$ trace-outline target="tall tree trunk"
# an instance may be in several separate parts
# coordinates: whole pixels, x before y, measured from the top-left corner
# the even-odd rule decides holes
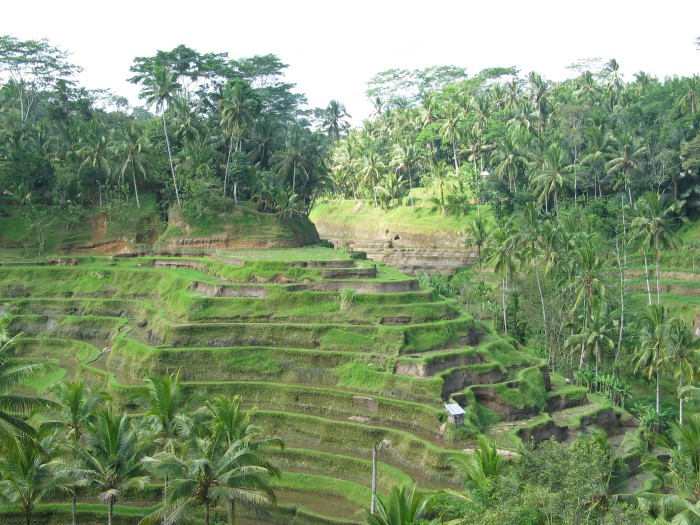
[[[507,296],[507,275],[505,269],[503,273],[502,284],[502,301],[503,313],[504,331],[506,336],[508,335],[507,314],[506,310]]]
[[[409,195],[411,206],[412,215],[414,212],[414,198],[412,192],[413,188],[412,181],[412,176],[411,171],[409,166],[408,170],[409,182]],[[354,188],[353,186],[353,190],[354,192]]]
[[[647,293],[648,295],[648,305],[650,306],[652,305],[652,301],[650,284],[650,280],[648,264],[648,254],[645,250],[644,257],[645,273]]]
[[[233,146],[233,141],[229,139],[229,146],[227,156],[227,160],[225,170],[224,184],[223,193],[223,197],[225,198],[227,190],[228,183],[230,175],[230,163],[232,154]]]
[[[108,525],[112,525],[113,517],[114,496],[110,495],[108,498]]]
[[[132,177],[135,194],[135,199],[137,204],[137,208],[140,209],[140,204],[137,187],[135,174],[135,170],[133,161],[133,159],[131,163],[132,165]]]
[[[680,396],[679,394],[679,424],[683,426],[683,403],[684,405],[682,393]],[[682,367],[679,370],[679,391],[682,390],[683,386]]]
[[[535,258],[534,265],[537,285],[540,298],[543,320],[544,335],[545,339],[545,344],[549,345],[547,326],[547,322],[546,311],[543,293],[539,276],[538,268],[538,264]],[[551,351],[549,351],[549,363],[551,367],[552,363],[552,358]]]
[[[71,521],[72,525],[77,525],[77,493],[76,495],[77,485],[73,483],[72,492],[71,517]]]
[[[206,501],[205,504],[205,525],[210,525],[210,505],[209,501]]]
[[[659,378],[660,374],[659,371],[658,364],[657,362],[656,377],[656,415],[660,414],[660,382]]]
[[[165,137],[170,169],[174,185],[178,207],[181,207],[181,203],[176,179],[174,169],[169,139],[167,129],[165,115],[164,111],[162,117]]]
[[[658,237],[655,240],[655,273],[656,283],[657,301],[657,305],[660,305],[660,254],[658,242]]]
[[[377,447],[376,443],[372,443],[372,468],[371,491],[371,506],[370,512],[373,516],[376,510],[376,506],[377,474]]]
[[[235,525],[236,518],[235,513],[236,513],[235,506],[235,501],[233,497],[228,497],[227,507],[228,520],[228,524],[231,525]]]

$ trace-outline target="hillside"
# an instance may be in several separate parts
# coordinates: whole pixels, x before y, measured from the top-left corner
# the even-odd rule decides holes
[[[242,394],[247,406],[258,406],[257,421],[268,436],[282,437],[288,446],[273,459],[285,472],[275,489],[281,507],[259,519],[265,523],[288,523],[291,514],[302,523],[361,523],[361,510],[368,505],[371,446],[386,440],[392,444],[382,455],[379,482],[381,493],[409,477],[427,488],[454,487],[455,473],[449,469],[448,454],[470,446],[480,430],[493,437],[501,448],[513,450],[520,439],[572,438],[589,424],[603,425],[612,436],[624,432],[632,420],[602,399],[588,396],[583,388],[564,385],[563,377],[551,377],[545,362],[520,351],[452,303],[386,265],[350,259],[345,252],[320,247],[288,250],[228,250],[213,258],[133,257],[129,256],[53,258],[19,267],[10,263],[0,264],[0,302],[12,317],[12,331],[25,333],[17,353],[24,359],[50,360],[58,366],[50,376],[32,383],[40,393],[59,378],[80,377],[91,385],[107,388],[122,405],[147,375],[179,372],[187,390],[207,393]],[[444,402],[451,399],[463,405],[467,412],[464,428],[445,423]]]

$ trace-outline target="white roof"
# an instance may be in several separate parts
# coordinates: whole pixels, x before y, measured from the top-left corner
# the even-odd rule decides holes
[[[445,408],[450,415],[463,415],[466,413],[465,412],[459,404],[453,403],[451,404],[444,404]]]

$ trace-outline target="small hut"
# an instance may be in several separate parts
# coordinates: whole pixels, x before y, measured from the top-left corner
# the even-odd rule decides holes
[[[455,403],[447,404],[444,405],[448,415],[448,421],[458,426],[462,426],[464,423],[464,418],[465,412],[459,404]]]

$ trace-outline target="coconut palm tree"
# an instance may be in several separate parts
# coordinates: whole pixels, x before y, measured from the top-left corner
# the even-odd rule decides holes
[[[57,482],[48,466],[55,443],[52,437],[46,437],[39,443],[34,440],[19,438],[10,446],[4,448],[0,457],[0,498],[17,506],[23,515],[25,525],[31,525],[32,516],[36,506],[45,496],[56,489]]]
[[[49,431],[65,431],[69,445],[67,457],[62,461],[54,461],[54,468],[68,479],[73,478],[72,482],[66,483],[63,490],[71,494],[72,501],[72,525],[77,525],[77,487],[88,483],[90,478],[81,468],[72,463],[77,457],[74,451],[81,446],[82,437],[90,425],[94,422],[98,412],[109,399],[109,395],[103,391],[92,392],[84,383],[75,381],[58,383],[50,388],[50,394],[54,398],[56,405],[49,415],[49,420],[43,423],[40,428],[40,433],[44,434]]]
[[[490,484],[498,476],[503,473],[506,465],[504,460],[498,453],[495,442],[490,442],[486,436],[480,435],[477,441],[477,447],[473,450],[467,453],[453,454],[450,458],[451,465],[460,476],[463,486],[467,491],[485,496]]]
[[[255,116],[259,110],[260,104],[259,100],[248,84],[241,80],[236,80],[224,89],[219,104],[221,111],[221,125],[228,137],[229,144],[225,171],[223,195],[225,197],[229,181],[231,160],[234,151],[241,152],[243,135],[251,125]],[[234,199],[237,204],[237,181],[234,181]]]
[[[642,371],[650,379],[654,374],[656,379],[656,413],[660,415],[660,373],[668,363],[669,351],[670,344],[668,338],[668,333],[665,310],[660,305],[650,304],[643,312],[639,320],[640,339],[633,359],[635,371]]]
[[[631,206],[633,202],[632,195],[630,186],[632,173],[639,168],[642,155],[647,151],[646,146],[642,146],[639,139],[624,131],[617,140],[617,146],[610,159],[607,163],[607,173],[609,177],[619,176],[623,185],[625,193],[629,195],[629,202]]]
[[[673,366],[674,370],[674,375],[678,382],[679,412],[679,424],[683,426],[684,420],[684,399],[685,397],[684,388],[697,379],[698,371],[695,365],[698,357],[698,342],[688,325],[680,318],[672,316],[667,325],[669,345],[669,366]]]
[[[239,394],[234,396],[216,396],[205,404],[209,418],[207,425],[211,436],[215,443],[223,452],[232,446],[236,441],[245,440],[249,449],[253,452],[262,456],[266,450],[272,447],[284,448],[284,443],[279,438],[270,438],[260,439],[262,429],[253,423],[252,419],[258,409],[254,407],[246,411],[242,408],[242,398]],[[235,497],[231,494],[228,498],[228,511],[229,523],[233,523],[235,516]]]
[[[552,196],[555,210],[558,217],[558,200],[559,192],[573,186],[571,175],[573,171],[573,165],[569,163],[566,154],[558,143],[554,142],[547,149],[544,154],[544,166],[532,177],[531,182],[535,190],[540,192],[538,199],[540,203],[544,203],[546,213],[549,213],[548,203],[551,195]]]
[[[457,143],[461,138],[462,134],[460,128],[461,114],[459,108],[456,104],[449,102],[445,107],[446,115],[437,122],[440,126],[439,132],[441,136],[451,144],[453,152],[453,157],[455,172],[458,178],[459,176],[459,165],[457,153]]]
[[[46,399],[26,395],[12,394],[13,390],[27,381],[51,370],[52,365],[45,363],[26,364],[15,357],[12,349],[22,334],[10,336],[10,317],[5,314],[0,314],[0,451],[10,446],[14,446],[15,438],[31,439],[36,436],[35,430],[23,420],[21,416],[26,416],[32,412],[53,407],[54,403]]]
[[[502,287],[502,303],[504,331],[506,335],[508,334],[507,311],[507,304],[509,280],[510,276],[516,267],[516,258],[515,254],[517,246],[517,241],[513,225],[510,221],[502,225],[498,225],[492,233],[487,255],[486,262],[494,267],[494,272],[501,275]]]
[[[631,223],[631,233],[632,239],[638,239],[645,253],[652,252],[654,258],[657,296],[657,304],[660,304],[660,261],[662,249],[680,247],[681,241],[673,229],[673,222],[680,211],[680,203],[674,199],[655,193],[645,193],[637,202],[634,209],[635,215]]]
[[[350,126],[347,119],[351,117],[343,104],[336,100],[331,100],[325,109],[322,114],[322,127],[333,141],[336,142],[340,139],[341,133],[346,133]]]
[[[119,175],[120,183],[124,180],[124,176],[127,169],[130,169],[137,207],[140,209],[140,204],[136,179],[137,171],[145,180],[146,176],[145,164],[149,150],[149,145],[148,138],[136,124],[132,123],[126,128],[119,132],[116,139],[111,142],[111,146],[118,156],[124,159]]]
[[[166,120],[166,112],[173,105],[181,86],[176,80],[176,73],[165,68],[157,67],[147,76],[143,78],[144,88],[139,96],[146,99],[146,103],[147,107],[155,106],[156,111],[161,112],[168,159],[178,206],[181,206],[179,191],[176,178]]]
[[[398,142],[394,144],[393,155],[390,164],[397,172],[408,176],[409,192],[412,213],[414,213],[413,180],[412,174],[414,169],[420,158],[417,147],[414,143],[407,140],[402,142]]]
[[[360,160],[358,176],[360,177],[360,184],[371,187],[373,195],[375,207],[378,207],[377,192],[376,187],[386,170],[386,165],[380,160],[378,155],[370,149]]]
[[[417,523],[425,516],[428,500],[427,498],[420,495],[415,484],[401,487],[396,486],[392,487],[391,494],[386,499],[379,498],[375,513],[366,512],[366,521],[367,525],[412,525]]]
[[[254,450],[250,448],[248,438],[236,440],[229,446],[222,450],[216,440],[209,438],[197,438],[188,441],[187,447],[177,454],[170,452],[162,452],[144,459],[145,466],[154,473],[171,478],[172,490],[168,497],[167,505],[141,522],[142,525],[157,523],[163,516],[167,515],[169,523],[177,523],[193,514],[198,507],[204,507],[203,524],[209,525],[211,508],[215,504],[230,498],[247,504],[260,505],[276,502],[270,484],[271,478],[279,475],[279,470],[265,460]],[[235,523],[235,516],[231,514],[229,524]]]
[[[99,498],[108,504],[108,525],[112,525],[114,505],[122,493],[129,488],[143,488],[149,480],[143,475],[141,461],[146,455],[152,444],[149,440],[142,440],[126,414],[114,414],[112,408],[108,407],[98,412],[95,422],[87,430],[85,434],[86,447],[74,447],[73,451],[85,472],[89,472],[92,483],[100,489]]]
[[[131,399],[138,405],[146,410],[143,417],[146,423],[150,425],[155,436],[158,447],[162,450],[174,453],[180,439],[187,435],[191,426],[189,414],[193,411],[193,407],[201,402],[203,396],[200,394],[186,395],[182,389],[178,372],[165,377],[153,376],[146,378],[146,390],[135,394]],[[167,498],[168,486],[168,479],[166,475],[164,482],[163,494],[164,502]],[[166,516],[163,523],[167,523]]]

